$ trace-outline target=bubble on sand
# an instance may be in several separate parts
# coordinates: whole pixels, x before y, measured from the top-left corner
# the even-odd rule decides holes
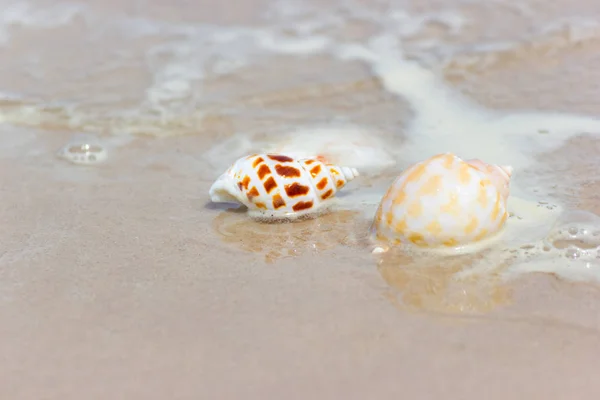
[[[536,244],[536,248],[529,257],[522,255],[505,273],[506,278],[514,278],[520,275],[530,273],[549,273],[569,281],[591,281],[600,282],[600,263],[597,258],[600,251],[600,237],[595,234],[600,226],[600,216],[584,211],[566,211],[558,218],[543,240]]]
[[[572,211],[566,213],[558,220],[548,236],[547,240],[549,245],[556,249],[565,249],[566,253],[569,258],[576,258],[580,255],[582,251],[600,248],[600,237],[593,234],[600,225],[600,217],[594,214],[583,211]]]
[[[67,144],[60,149],[57,155],[59,158],[64,159],[74,164],[83,165],[94,165],[102,163],[108,158],[108,153],[106,148],[96,137],[89,135],[78,135],[70,140]]]

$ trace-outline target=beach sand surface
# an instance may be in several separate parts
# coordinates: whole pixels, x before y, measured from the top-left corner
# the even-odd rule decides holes
[[[404,266],[396,257],[374,257],[366,237],[376,204],[347,206],[370,190],[376,199],[408,163],[407,142],[426,148],[411,121],[420,110],[410,98],[391,93],[374,70],[361,60],[342,60],[328,47],[318,54],[319,38],[288,44],[287,51],[273,50],[280,41],[300,39],[289,28],[301,24],[316,35],[363,44],[382,30],[402,38],[405,58],[438,75],[448,90],[494,112],[570,113],[593,118],[599,113],[600,29],[592,24],[600,14],[600,5],[591,0],[470,3],[430,1],[297,3],[244,0],[234,6],[224,2],[151,1],[7,2],[1,12],[0,153],[0,398],[5,399],[357,399],[592,399],[600,396],[600,382],[594,376],[600,365],[600,294],[598,264],[589,263],[590,279],[566,279],[564,273],[527,273],[510,280],[490,279],[457,283],[453,275],[465,266],[462,261],[423,268]],[[209,202],[209,186],[231,163],[261,143],[285,145],[287,131],[339,125],[362,127],[380,158],[354,157],[367,171],[347,186],[344,208],[315,220],[283,225],[265,225],[249,220],[244,212]],[[600,213],[599,131],[574,128],[565,141],[549,146],[523,141],[506,151],[521,154],[514,183],[535,201],[558,203],[566,209]],[[106,150],[106,161],[79,165],[57,157],[57,151],[78,138]],[[461,136],[460,125],[454,135],[458,147],[473,136]],[[377,26],[379,19],[394,13],[397,17]],[[340,149],[339,160],[353,160]]]

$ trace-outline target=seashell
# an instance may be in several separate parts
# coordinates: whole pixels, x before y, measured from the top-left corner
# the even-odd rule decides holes
[[[402,173],[393,183],[381,201],[371,228],[371,234],[379,240],[395,243],[414,244],[420,247],[457,247],[476,242],[493,236],[501,231],[508,217],[507,204],[512,168],[488,164],[480,160],[463,160],[452,153],[444,153],[415,164]]]
[[[325,162],[319,157],[297,159],[281,154],[257,154],[238,159],[212,186],[209,192],[212,202],[231,202],[243,204],[247,207],[250,216],[261,219],[295,219],[301,216],[307,216],[323,211],[337,192],[358,175],[357,169],[353,168],[335,166]]]

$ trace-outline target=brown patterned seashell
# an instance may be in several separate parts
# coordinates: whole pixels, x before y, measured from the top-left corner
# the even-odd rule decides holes
[[[356,168],[341,167],[326,163],[319,157],[297,159],[283,154],[258,154],[238,159],[212,186],[209,192],[212,202],[231,202],[243,204],[248,208],[250,216],[262,219],[293,219],[318,213],[331,203],[337,192],[358,175]]]

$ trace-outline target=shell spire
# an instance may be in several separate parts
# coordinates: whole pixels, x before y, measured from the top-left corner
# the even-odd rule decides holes
[[[346,167],[342,167],[341,169],[344,177],[345,177],[346,181],[349,182],[359,176],[359,171],[355,168]]]
[[[238,202],[248,207],[249,214],[260,219],[293,219],[305,215],[320,213],[331,204],[336,193],[349,182],[359,175],[358,171],[354,168],[334,165],[326,162],[320,157],[313,157],[298,159],[282,154],[257,154],[238,159],[212,186],[209,192],[212,202]]]
[[[509,195],[509,185],[513,172],[513,168],[510,166],[501,166],[493,164],[490,164],[478,159],[464,161],[468,164],[473,166],[488,175],[488,177],[497,188],[497,189],[501,194],[505,201],[506,201]]]
[[[510,166],[500,166],[499,168],[506,174],[507,178],[511,178],[514,168]]]

